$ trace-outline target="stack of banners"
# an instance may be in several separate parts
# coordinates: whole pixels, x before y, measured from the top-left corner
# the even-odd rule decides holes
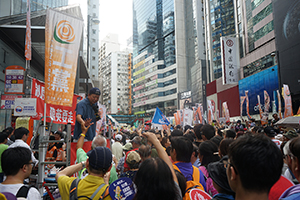
[[[211,123],[213,123],[211,122],[215,119],[214,116],[214,109],[215,111],[214,105],[214,101],[212,100],[207,100],[208,108],[208,122]]]
[[[157,106],[152,120],[152,124],[167,125],[171,124],[170,123],[166,117],[158,107]]]
[[[101,129],[101,127],[106,125],[106,109],[105,105],[101,105],[98,101],[98,105],[100,116],[101,119],[96,122],[96,133],[99,133]]]
[[[226,122],[230,121],[230,117],[229,110],[227,104],[227,102],[223,102],[222,107],[223,107],[223,111]]]
[[[73,97],[72,105],[71,107],[67,106],[63,106],[50,104],[46,104],[46,116],[50,116],[52,118],[53,122],[53,123],[64,124],[70,123],[73,125],[75,125],[76,118],[75,111],[77,103],[82,100],[82,97],[78,95],[72,95]],[[32,119],[37,120],[44,116],[44,109],[45,87],[45,83],[44,83],[33,78],[32,81],[31,98],[35,98],[37,99],[36,108],[37,115],[33,117],[32,118]],[[47,122],[51,122],[49,118],[47,118]]]
[[[275,91],[277,92],[278,104],[278,115],[279,119],[280,119],[284,118],[282,116],[282,110],[281,101],[281,97],[279,91],[280,90]]]
[[[45,102],[49,104],[65,106],[72,106],[73,96],[77,66],[78,56],[83,26],[83,20],[67,15],[55,10],[47,9],[45,32]]]
[[[285,118],[291,116],[293,116],[292,108],[292,104],[291,95],[289,90],[289,86],[284,84],[283,85],[283,95],[285,103],[284,119]]]
[[[191,109],[185,108],[187,109],[184,109],[183,125],[184,126],[188,125],[192,126],[193,122],[193,111]]]

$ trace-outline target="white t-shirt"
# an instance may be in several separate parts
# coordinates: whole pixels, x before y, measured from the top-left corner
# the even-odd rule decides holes
[[[24,184],[2,184],[1,182],[0,187],[0,192],[9,192],[15,195],[16,195],[18,191]],[[28,192],[27,200],[37,200],[41,199],[41,196],[39,192],[36,188],[32,187],[31,187]]]
[[[16,139],[18,140],[14,140],[16,141],[7,148],[21,147],[28,148],[31,152],[31,157],[33,164],[34,162],[36,166],[38,164],[38,160],[34,157],[33,151],[32,153],[30,146],[22,140],[20,139]]]
[[[282,142],[282,141],[276,139],[272,139],[272,141],[278,146],[279,150]]]

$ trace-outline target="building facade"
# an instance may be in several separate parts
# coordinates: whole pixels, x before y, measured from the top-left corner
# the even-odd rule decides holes
[[[190,0],[183,2],[179,0],[161,0],[152,2],[148,2],[139,0],[134,0],[133,5],[133,106],[134,114],[142,118],[150,118],[158,106],[167,116],[172,116],[179,106],[180,94],[187,91],[192,91],[192,101],[196,103],[202,103],[203,99],[203,95],[202,91],[206,83],[206,75],[205,50],[203,45],[204,41],[203,6],[202,1]],[[203,74],[203,68],[205,73]]]
[[[117,52],[112,52],[108,54],[105,58],[101,60],[101,65],[100,72],[102,81],[102,104],[106,106],[108,114],[129,114],[129,104],[130,100],[129,91],[129,78],[128,61],[130,60],[131,54],[125,51],[115,51]]]
[[[87,38],[88,36],[87,43],[88,41],[87,49],[88,69],[90,73],[91,77],[91,79],[94,83],[95,87],[99,87],[99,80],[98,76],[99,72],[98,73],[99,69],[98,62],[99,64],[99,22],[100,24],[99,17],[99,1],[95,0],[89,0],[88,3],[88,7],[87,28]]]

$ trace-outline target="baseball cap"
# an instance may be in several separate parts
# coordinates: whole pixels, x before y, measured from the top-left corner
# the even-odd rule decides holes
[[[223,161],[227,161],[228,160],[228,156],[224,156],[220,161],[214,162],[209,164],[207,168],[209,175],[214,182],[220,187],[228,192],[233,193],[234,193],[231,189],[229,185],[226,173],[226,169],[224,166],[224,165]]]
[[[132,145],[129,141],[129,143],[127,143],[121,148],[126,151],[132,150]]]
[[[267,136],[274,137],[275,135],[275,131],[273,127],[269,126],[268,126],[264,128],[264,132],[265,132]]]
[[[294,139],[292,138],[298,137],[298,135],[295,131],[291,130],[287,131],[289,132],[283,134],[283,136],[284,136],[289,139]]]
[[[121,141],[122,139],[122,135],[118,134],[115,136],[115,140],[117,141]]]
[[[112,154],[110,149],[106,147],[99,146],[88,152],[87,155],[89,158],[89,163],[91,167],[97,170],[98,169],[107,169],[111,166],[112,160]]]
[[[126,161],[128,164],[132,164],[139,163],[141,160],[141,158],[139,154],[135,151],[132,151],[128,153]]]
[[[95,87],[91,89],[90,88],[89,94],[93,94],[100,95],[101,93],[99,89]]]

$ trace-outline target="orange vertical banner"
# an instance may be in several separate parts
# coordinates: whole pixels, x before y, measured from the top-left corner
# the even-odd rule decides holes
[[[31,29],[30,12],[31,12],[30,9],[30,2],[31,1],[27,0],[27,12],[26,25],[26,29],[25,46],[25,56],[26,60],[31,60]]]
[[[72,105],[72,101],[77,67],[77,61],[81,38],[83,25],[83,20],[70,16],[54,10],[48,9],[46,17],[45,38],[45,103],[57,105],[70,106]]]

